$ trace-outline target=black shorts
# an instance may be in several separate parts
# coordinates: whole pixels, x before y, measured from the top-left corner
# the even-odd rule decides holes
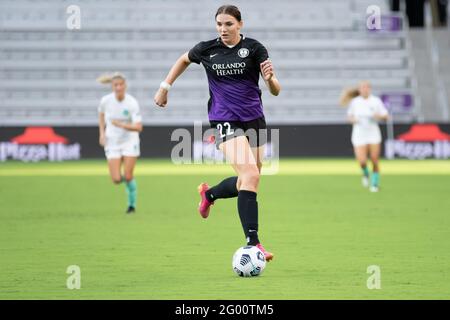
[[[216,147],[219,148],[219,145],[223,142],[234,138],[238,136],[246,136],[249,142],[251,147],[258,147],[263,145],[267,143],[267,130],[265,118],[263,117],[253,120],[245,122],[237,121],[210,121],[211,128],[215,129],[214,132]]]

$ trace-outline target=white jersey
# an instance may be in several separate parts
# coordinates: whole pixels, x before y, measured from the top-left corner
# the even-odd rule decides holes
[[[135,131],[132,131],[120,128],[112,124],[112,120],[116,120],[128,123],[135,123],[142,122],[138,101],[132,96],[127,93],[122,101],[117,100],[115,93],[110,93],[102,98],[98,108],[98,113],[104,113],[106,126],[105,132],[106,144],[108,146],[113,146],[125,143],[139,143],[139,133]]]
[[[346,115],[354,117],[356,122],[353,124],[352,135],[352,143],[357,146],[359,145],[376,144],[381,143],[381,133],[377,121],[374,117],[375,114],[383,116],[388,115],[388,112],[380,98],[371,94],[367,99],[359,96],[352,99]]]

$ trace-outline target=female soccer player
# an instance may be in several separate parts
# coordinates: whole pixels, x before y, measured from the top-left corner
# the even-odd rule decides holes
[[[221,150],[232,165],[237,175],[226,179],[211,188],[204,182],[198,188],[201,198],[199,212],[203,218],[207,218],[212,204],[218,199],[237,197],[238,210],[241,222],[248,245],[257,246],[265,255],[267,262],[273,258],[273,254],[265,250],[258,239],[258,214],[257,193],[266,139],[265,132],[266,127],[261,98],[261,91],[258,85],[260,72],[272,95],[278,95],[281,89],[266,49],[261,43],[239,34],[243,24],[239,8],[227,4],[218,9],[215,16],[218,38],[212,40],[200,42],[178,59],[161,85],[154,98],[155,103],[161,107],[165,107],[168,100],[168,92],[175,80],[184,72],[191,62],[204,65],[208,79],[210,92],[210,99],[208,103],[208,114],[211,126],[215,131],[216,146]]]
[[[126,93],[127,86],[125,76],[119,73],[114,73],[112,76],[106,75],[99,77],[97,81],[104,84],[111,83],[113,92],[103,97],[100,102],[98,109],[99,115],[99,144],[104,147],[106,157],[108,161],[110,175],[113,183],[118,184],[125,181],[128,197],[128,204],[127,213],[133,213],[136,209],[136,204],[137,188],[133,173],[136,162],[140,154],[140,143],[139,134],[143,129],[138,101],[132,96]],[[121,174],[121,168],[122,164],[124,168],[124,175]]]
[[[367,81],[362,81],[357,89],[351,89],[344,91],[341,100],[341,105],[346,106],[350,101],[350,105],[347,112],[348,119],[353,126],[351,140],[354,147],[355,156],[361,167],[363,175],[362,180],[363,187],[369,187],[369,171],[367,167],[367,160],[369,154],[373,165],[373,171],[370,183],[370,192],[378,192],[379,188],[379,159],[382,139],[380,130],[378,125],[378,121],[387,120],[389,116],[388,112],[380,98],[371,94],[371,84]]]

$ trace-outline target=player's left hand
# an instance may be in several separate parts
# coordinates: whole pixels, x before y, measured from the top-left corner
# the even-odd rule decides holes
[[[117,120],[112,120],[111,123],[115,126],[120,127],[118,128],[123,128],[123,126],[124,126],[122,122]]]
[[[271,79],[274,75],[274,71],[272,62],[268,59],[267,60],[261,63],[260,66],[261,72],[264,80],[267,81],[271,80]]]

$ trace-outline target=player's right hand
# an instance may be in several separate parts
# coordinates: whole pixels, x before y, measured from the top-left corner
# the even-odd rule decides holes
[[[383,115],[379,113],[375,113],[373,116],[373,119],[376,121],[380,121],[385,120],[384,116]]]
[[[104,135],[100,135],[99,140],[99,144],[103,147],[105,146],[106,140],[105,136]]]
[[[157,106],[161,107],[165,107],[167,103],[168,97],[168,91],[162,88],[159,88],[154,97],[154,101]]]

